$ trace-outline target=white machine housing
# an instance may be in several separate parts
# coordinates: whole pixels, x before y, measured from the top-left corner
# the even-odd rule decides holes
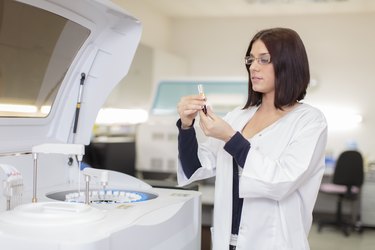
[[[79,162],[69,153],[60,155],[59,150],[65,150],[63,145],[57,151],[50,149],[47,145],[76,144],[81,155],[81,145],[89,145],[92,129],[98,112],[115,86],[126,76],[140,40],[142,23],[128,13],[108,0],[4,0],[0,5],[0,13],[5,17],[8,4],[22,4],[47,11],[51,15],[56,15],[80,25],[90,31],[61,78],[57,79],[55,70],[61,67],[62,61],[50,59],[40,89],[48,89],[44,84],[49,81],[60,82],[58,89],[39,93],[47,99],[52,91],[56,91],[56,96],[51,105],[48,115],[41,117],[13,117],[0,114],[0,163],[17,169],[23,175],[23,189],[22,204],[6,212],[6,199],[0,194],[0,248],[16,250],[30,249],[49,250],[77,250],[164,249],[200,249],[201,208],[199,192],[189,190],[153,188],[139,179],[117,172],[109,171],[107,190],[127,190],[152,194],[154,198],[138,202],[119,204],[115,203],[86,205],[81,203],[69,203],[54,198],[53,194],[61,192],[79,191],[84,189],[84,179],[80,171]],[[37,194],[38,202],[32,204],[33,162],[33,152],[38,152]],[[63,33],[71,27],[67,24],[52,52],[64,56],[64,46],[70,43],[71,39]],[[4,30],[0,28],[0,46],[13,46],[1,41]],[[40,32],[50,32],[48,24],[40,26]],[[82,73],[85,73],[85,84],[81,87]],[[2,173],[0,168],[0,180],[6,179],[7,175]],[[91,188],[100,188],[99,183],[92,183]],[[23,19],[25,12],[14,18]],[[0,67],[5,67],[6,62],[0,61]],[[77,37],[83,35],[76,32]],[[30,49],[37,51],[39,47]],[[25,72],[15,72],[20,75]],[[77,107],[79,111],[77,120]]]

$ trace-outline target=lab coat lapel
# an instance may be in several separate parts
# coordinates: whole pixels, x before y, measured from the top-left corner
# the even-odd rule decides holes
[[[247,123],[253,116],[257,110],[259,108],[257,107],[253,107],[253,108],[242,110],[241,114],[233,118],[235,119],[230,119],[230,118],[227,120],[230,124],[234,130],[241,132]]]
[[[214,242],[213,250],[227,250],[229,246],[231,232],[232,196],[232,184],[233,180],[232,161],[232,156],[223,150],[222,153],[218,154],[216,176],[215,200],[214,213],[221,216],[215,216],[214,225],[214,237],[213,244]],[[226,120],[231,125],[234,130],[241,132],[243,128],[256,111],[256,107],[251,109],[243,110],[241,114],[234,117],[228,116]]]
[[[213,244],[214,242],[213,250],[227,250],[229,246],[229,243],[231,231],[232,194],[232,183],[233,175],[231,165],[232,161],[232,157],[227,153],[222,154],[218,155],[218,164],[216,172],[215,204],[214,209],[214,213],[221,216],[214,216],[214,237]]]

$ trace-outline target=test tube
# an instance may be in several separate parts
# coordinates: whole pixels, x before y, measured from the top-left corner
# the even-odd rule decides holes
[[[200,95],[204,97],[204,100],[206,100],[206,98],[204,92],[203,86],[202,84],[198,84],[198,91]],[[205,113],[203,114],[207,114],[207,108],[205,104],[202,109],[202,111]]]

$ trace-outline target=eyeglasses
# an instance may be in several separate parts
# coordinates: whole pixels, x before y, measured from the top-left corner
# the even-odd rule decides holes
[[[246,56],[245,59],[245,63],[248,67],[249,66],[253,64],[255,60],[261,65],[266,65],[270,63],[271,63],[271,55],[269,54],[263,54],[258,58],[257,58],[253,56]]]

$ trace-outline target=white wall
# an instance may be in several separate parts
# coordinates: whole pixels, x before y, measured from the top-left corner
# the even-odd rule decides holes
[[[187,74],[187,61],[180,56],[169,52],[171,31],[171,20],[154,10],[136,0],[132,1],[114,0],[113,2],[117,4],[123,8],[141,21],[143,30],[140,44],[137,50],[128,74],[113,91],[105,104],[105,107],[126,108],[141,108],[147,110],[151,107],[156,83],[165,78],[173,78],[178,76]]]
[[[170,20],[157,11],[156,11],[149,6],[136,0],[111,0],[115,3],[122,7],[142,22],[143,30],[141,41],[142,44],[155,48],[166,50],[168,50],[171,28],[170,29],[171,20]]]
[[[306,101],[320,107],[333,107],[341,109],[348,113],[360,113],[364,119],[360,126],[354,129],[342,131],[329,130],[329,139],[327,149],[336,155],[347,147],[347,141],[356,141],[360,150],[365,154],[367,160],[375,161],[375,112],[371,111],[375,104],[375,99],[372,95],[375,90],[375,82],[373,74],[375,63],[375,14],[368,13],[354,14],[318,15],[277,16],[244,18],[205,18],[183,19],[169,19],[148,6],[144,6],[136,1],[128,1],[114,0],[142,20],[144,27],[142,42],[154,48],[174,54],[187,62],[187,74],[182,76],[202,78],[211,77],[246,77],[246,73],[243,63],[243,58],[251,37],[260,29],[278,26],[293,28],[298,32],[304,41],[310,59],[311,76],[318,81],[318,86],[309,90]],[[161,78],[164,74],[158,74]]]

